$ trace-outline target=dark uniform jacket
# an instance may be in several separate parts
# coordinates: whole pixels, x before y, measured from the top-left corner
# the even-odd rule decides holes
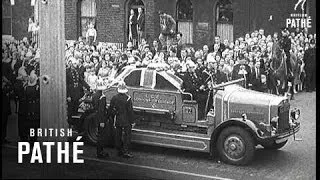
[[[286,52],[284,53],[289,53],[289,52],[291,48],[291,40],[287,37],[289,36],[285,36],[281,38],[280,41],[280,48],[284,50]]]
[[[112,115],[112,117],[116,116],[115,121],[115,125],[118,127],[124,127],[129,126],[132,124],[133,124],[135,116],[133,110],[132,102],[131,97],[123,93],[118,93],[117,95],[113,96],[112,100],[111,98],[110,106],[108,109],[109,112],[107,113]]]
[[[303,60],[305,64],[305,70],[307,71],[313,69],[311,70],[315,70],[316,66],[316,48],[310,48],[306,50],[304,55]]]
[[[9,92],[10,94],[11,89],[9,85],[5,85],[5,86],[2,90],[2,111],[3,115],[7,115],[11,114],[10,101],[9,96]]]
[[[214,71],[215,70],[205,70],[202,76],[202,80],[203,79],[206,81],[204,82],[212,81],[213,79],[213,83],[216,84],[220,84],[224,82],[227,82],[227,78],[226,74],[218,70]],[[211,78],[212,76],[212,80]]]
[[[195,74],[197,73],[193,73],[187,72],[183,75],[182,80],[183,80],[182,89],[183,89],[187,92],[191,93],[194,97],[198,88],[199,83],[198,80],[199,80],[197,75]]]
[[[19,104],[18,113],[19,116],[25,117],[25,116],[27,113],[27,107],[26,90],[26,86],[23,81],[19,80],[17,80],[14,85],[15,92],[18,97]]]
[[[134,15],[133,16],[130,20],[130,18],[129,16],[129,21],[133,22],[131,23],[133,24],[129,24],[131,27],[132,38],[135,39],[136,39],[138,35],[137,32],[137,17],[138,16]]]
[[[106,101],[106,97],[101,93],[97,92],[93,94],[92,99],[94,108],[96,112],[96,116],[98,123],[106,123],[107,121],[107,116]]]
[[[220,46],[218,51],[221,57],[222,52],[226,49],[226,46],[222,43],[220,43]],[[213,43],[209,48],[209,52],[213,52],[214,50],[214,44],[216,43]]]
[[[40,118],[40,87],[38,83],[36,85],[32,86],[26,86],[26,100],[27,110],[26,119],[29,120],[39,120]]]
[[[252,89],[255,90],[260,91],[262,87],[261,87],[262,85],[261,80],[261,76],[264,72],[265,71],[261,68],[259,68],[259,72],[255,72],[257,71],[255,66],[254,68],[253,66],[252,71],[250,74],[250,78],[249,83],[253,84],[252,85]],[[257,74],[258,73],[260,74]]]
[[[67,89],[67,97],[71,97],[72,100],[78,100],[82,97],[83,93],[83,87],[84,87],[89,90],[90,88],[90,87],[84,80],[77,69],[73,68],[68,68],[66,73]]]
[[[145,25],[145,16],[143,12],[139,17],[139,14],[137,20],[138,26],[138,30],[143,31],[144,31]]]

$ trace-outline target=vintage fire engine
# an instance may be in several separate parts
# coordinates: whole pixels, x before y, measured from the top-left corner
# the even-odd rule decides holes
[[[207,101],[212,101],[213,107],[209,107],[203,112],[207,112],[202,120],[198,118],[199,113],[198,106],[199,102],[195,101],[191,93],[181,91],[182,80],[178,77],[169,73],[146,68],[126,68],[110,85],[104,92],[107,98],[107,104],[109,104],[111,99],[117,92],[117,83],[120,81],[125,81],[129,90],[128,94],[132,97],[135,113],[142,118],[137,121],[132,133],[132,141],[135,143],[197,151],[207,152],[213,155],[219,155],[224,162],[231,164],[242,165],[247,164],[253,159],[256,146],[261,144],[264,148],[271,149],[278,149],[284,146],[287,142],[289,137],[298,132],[300,128],[300,122],[298,122],[300,114],[300,110],[295,108],[291,110],[288,98],[265,93],[249,90],[242,87],[238,84],[241,80],[232,81],[215,86],[211,92],[213,94],[212,98]],[[97,139],[96,132],[96,123],[92,115],[90,120],[85,120],[85,127],[88,141],[95,143]]]

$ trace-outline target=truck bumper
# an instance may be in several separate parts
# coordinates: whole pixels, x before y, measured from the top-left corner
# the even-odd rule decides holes
[[[300,122],[297,122],[291,126],[290,129],[284,132],[277,134],[273,136],[261,138],[259,138],[259,142],[262,144],[264,143],[273,142],[280,143],[285,141],[291,136],[297,133],[300,129]]]

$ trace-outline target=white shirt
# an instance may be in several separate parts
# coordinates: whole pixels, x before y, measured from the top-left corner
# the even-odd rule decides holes
[[[35,28],[35,23],[29,23],[28,30],[28,32],[33,32]]]
[[[91,28],[87,30],[87,34],[86,35],[87,37],[92,36],[96,36],[96,31],[93,27],[91,30]]]

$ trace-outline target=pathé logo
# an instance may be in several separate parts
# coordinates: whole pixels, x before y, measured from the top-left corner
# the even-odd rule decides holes
[[[295,4],[294,8],[295,12],[297,8],[298,7],[300,3],[301,5],[301,9],[304,10],[304,5],[306,1],[307,0],[297,0],[299,1]]]

